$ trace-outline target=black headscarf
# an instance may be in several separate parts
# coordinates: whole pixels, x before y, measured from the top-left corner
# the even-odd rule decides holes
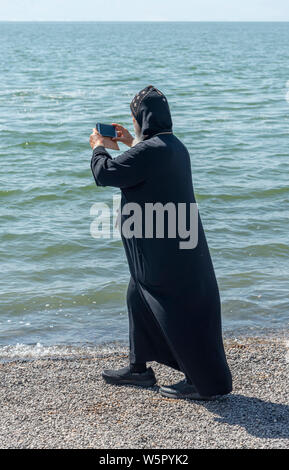
[[[169,106],[166,98],[161,91],[151,85],[142,90],[135,96],[130,105],[131,110],[133,115],[140,126],[142,135],[146,138],[149,138],[158,133],[163,132],[172,132],[172,121]]]

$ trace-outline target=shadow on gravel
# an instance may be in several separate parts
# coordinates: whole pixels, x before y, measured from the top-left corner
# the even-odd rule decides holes
[[[256,398],[236,394],[232,394],[220,400],[213,402],[202,402],[202,405],[209,411],[220,416],[214,419],[221,423],[227,423],[233,426],[240,426],[246,429],[249,434],[258,438],[275,439],[289,439],[289,407],[288,405],[269,402]]]

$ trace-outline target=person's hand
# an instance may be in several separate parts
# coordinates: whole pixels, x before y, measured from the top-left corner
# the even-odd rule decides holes
[[[118,141],[123,143],[129,147],[131,147],[133,142],[133,137],[128,130],[119,124],[115,123],[112,123],[112,126],[114,126],[117,132],[117,137],[112,138],[113,141]]]
[[[98,146],[102,146],[108,149],[119,150],[119,147],[116,141],[109,137],[106,137],[102,136],[94,127],[93,132],[90,136],[90,145],[92,149],[96,148]]]
[[[94,128],[89,140],[91,148],[93,149],[98,146],[104,146],[104,137]]]

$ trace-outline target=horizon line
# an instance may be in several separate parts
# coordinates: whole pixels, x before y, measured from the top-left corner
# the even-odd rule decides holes
[[[40,19],[36,20],[1,20],[0,18],[0,23],[44,23],[42,22],[51,23],[112,23],[166,23],[289,23],[289,19],[287,20],[69,20],[71,19],[63,20],[44,20]]]

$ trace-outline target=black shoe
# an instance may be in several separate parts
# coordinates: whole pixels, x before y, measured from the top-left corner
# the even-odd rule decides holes
[[[107,383],[112,384],[124,385],[126,384],[143,386],[147,386],[147,387],[155,385],[156,381],[154,372],[150,366],[145,372],[139,373],[133,373],[130,371],[130,367],[127,367],[116,370],[105,370],[102,372],[102,376]]]
[[[174,398],[178,399],[180,398],[184,399],[184,398],[196,400],[211,400],[209,401],[216,399],[213,396],[209,397],[202,396],[198,393],[193,385],[188,383],[186,379],[170,386],[164,386],[160,388],[160,394],[165,397],[170,398]]]

